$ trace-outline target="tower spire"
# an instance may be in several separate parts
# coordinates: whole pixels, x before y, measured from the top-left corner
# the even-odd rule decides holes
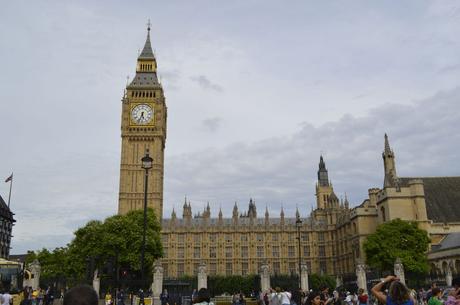
[[[321,186],[329,186],[328,171],[327,169],[322,155],[321,154],[320,158],[318,174],[318,185]]]
[[[391,149],[389,143],[388,137],[386,133],[385,132],[384,140],[385,138],[384,150],[386,154],[391,153]]]
[[[385,132],[384,141],[384,150],[382,154],[383,159],[384,163],[384,187],[396,187],[398,184],[398,177],[396,172],[395,157],[394,153],[391,148],[389,144],[388,136]]]

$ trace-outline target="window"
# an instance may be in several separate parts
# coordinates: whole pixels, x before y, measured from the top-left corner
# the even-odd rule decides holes
[[[216,242],[217,238],[216,239],[216,234],[210,234],[209,237],[209,241],[212,242]]]
[[[381,213],[383,222],[387,221],[386,220],[385,212],[385,208],[383,207],[381,207]]]
[[[185,237],[185,235],[183,234],[179,234],[178,237],[178,242],[180,243],[184,243]]]
[[[226,275],[232,275],[233,272],[232,263],[226,263]]]
[[[288,257],[294,257],[295,255],[295,247],[293,246],[288,246]]]
[[[303,249],[303,256],[308,256],[306,257],[310,256],[310,247],[308,246],[304,246]]]
[[[193,275],[197,275],[198,273],[199,263],[194,263],[193,272],[192,271]]]
[[[210,247],[209,250],[209,257],[212,258],[216,258],[216,247]]]
[[[177,250],[177,258],[181,259],[182,258],[183,260],[184,256],[184,247],[178,247]]]
[[[247,246],[243,246],[241,249],[241,257],[246,258],[248,257],[248,248]]]
[[[301,233],[301,240],[305,242],[308,242],[309,240],[309,234],[307,233]]]
[[[298,238],[296,236],[294,239],[294,234],[288,234],[288,241],[290,242],[295,241],[293,240]]]
[[[249,273],[249,269],[248,264],[247,262],[243,262],[241,266],[242,266],[242,275],[248,275]]]
[[[320,261],[320,274],[325,274],[327,273],[327,269],[326,262],[324,261]]]
[[[226,242],[232,242],[232,234],[226,234],[225,237]]]
[[[182,263],[178,263],[177,266],[177,276],[179,276],[179,277],[183,275],[184,275],[184,264]]]
[[[264,247],[262,246],[257,246],[257,257],[264,257]]]
[[[320,257],[324,257],[325,255],[325,246],[319,246],[319,255]]]
[[[289,265],[289,273],[292,274],[296,274],[297,272],[297,264],[294,262],[290,262]]]
[[[163,257],[166,258],[168,257],[168,248],[164,247],[163,250]]]
[[[194,247],[194,258],[200,258],[201,256],[201,248],[199,247]]]
[[[273,246],[272,249],[272,256],[275,257],[279,257],[280,252],[279,251],[279,246]]]
[[[168,264],[164,263],[163,265],[162,263],[164,277],[167,278],[169,277],[168,268]]]
[[[274,234],[276,233],[272,234],[272,241],[276,242],[280,239],[279,238],[278,234]]]
[[[241,241],[243,242],[247,242],[248,240],[248,236],[246,234],[242,234],[241,237]]]
[[[318,241],[323,242],[324,240],[324,232],[318,232]]]
[[[196,243],[200,243],[201,241],[201,236],[199,234],[195,234],[194,237],[194,242]]]
[[[231,247],[226,247],[225,250],[225,257],[228,258],[232,258],[233,250],[233,248]]]
[[[258,233],[257,232],[256,238],[258,242],[259,240],[259,242],[264,240],[263,235],[264,234]]]
[[[210,274],[212,275],[216,275],[217,273],[217,268],[216,263],[211,263],[210,266]]]
[[[162,234],[161,239],[161,240],[163,244],[168,243],[168,235],[164,234]]]
[[[274,262],[273,265],[273,271],[275,274],[279,274],[280,272],[280,262]]]

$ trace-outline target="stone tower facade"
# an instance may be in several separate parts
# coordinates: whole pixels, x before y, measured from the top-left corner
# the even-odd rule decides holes
[[[153,167],[149,172],[147,200],[147,206],[154,209],[158,218],[162,218],[163,201],[164,154],[166,134],[167,109],[163,89],[157,77],[157,62],[151,47],[149,26],[145,45],[137,60],[136,74],[132,81],[128,84],[122,102],[121,133],[122,140],[120,174],[119,197],[118,214],[125,214],[132,210],[142,209],[144,200],[144,181],[145,171],[141,166],[141,159],[147,152],[153,159]]]

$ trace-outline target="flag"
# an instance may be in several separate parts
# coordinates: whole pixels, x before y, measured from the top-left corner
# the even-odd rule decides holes
[[[9,182],[13,180],[13,172],[5,181],[5,183]]]

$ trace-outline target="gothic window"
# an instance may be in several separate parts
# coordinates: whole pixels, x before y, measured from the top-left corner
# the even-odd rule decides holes
[[[180,243],[184,243],[185,237],[185,235],[183,234],[179,234],[178,237],[178,242]]]
[[[264,257],[264,247],[262,246],[257,246],[257,257],[262,258],[260,257]]]
[[[209,237],[209,241],[213,243],[216,242],[216,234],[210,234]]]
[[[273,246],[272,249],[272,256],[275,257],[279,257],[280,255],[280,250],[279,246]]]
[[[303,256],[307,256],[306,257],[310,256],[310,247],[308,246],[304,246],[303,249]]]
[[[212,258],[216,258],[216,247],[210,247],[209,250],[209,257]]]
[[[194,263],[193,268],[193,275],[195,275],[195,277],[198,273],[199,263]]]
[[[278,234],[274,233],[272,235],[272,241],[276,242],[277,240],[278,242]]]
[[[217,271],[217,267],[216,263],[211,263],[210,266],[210,274],[212,275],[216,275]]]
[[[246,234],[241,234],[241,241],[243,242],[247,242],[248,240],[248,238]]]
[[[262,233],[257,233],[256,238],[258,242],[259,240],[259,242],[264,240],[263,235]]]
[[[242,275],[248,275],[249,273],[249,269],[248,264],[247,262],[243,262],[241,266],[242,266]]]
[[[226,242],[232,242],[232,234],[227,233],[225,236],[225,238]]]
[[[166,234],[162,234],[161,239],[161,240],[163,244],[168,243],[168,235]]]
[[[279,274],[280,272],[280,262],[274,262],[273,265],[273,271],[275,274]]]
[[[226,263],[226,275],[232,275],[233,272],[232,263]]]
[[[185,256],[184,251],[184,247],[178,247],[177,250],[177,256],[179,259],[183,259]]]
[[[241,257],[246,258],[248,257],[248,248],[247,246],[243,246],[241,249]]]
[[[195,234],[194,237],[194,242],[196,243],[200,243],[201,241],[201,235],[199,234]]]
[[[323,257],[324,255],[325,257],[325,246],[319,246],[319,256]]]
[[[225,257],[228,258],[232,258],[233,250],[233,249],[231,246],[227,246],[225,249]]]
[[[201,250],[200,252],[201,248],[199,247],[194,247],[194,258],[200,258],[201,256]]]
[[[288,249],[288,257],[294,257],[295,255],[295,247],[293,246],[289,246]]]
[[[324,242],[324,232],[318,232],[318,241],[320,242]]]
[[[309,241],[309,234],[304,232],[302,234],[301,232],[301,237],[302,241],[307,242]]]
[[[297,273],[297,264],[294,262],[290,262],[289,265],[289,273],[292,275]]]
[[[184,264],[182,263],[178,263],[177,266],[177,276],[179,277],[183,275],[184,275]]]

